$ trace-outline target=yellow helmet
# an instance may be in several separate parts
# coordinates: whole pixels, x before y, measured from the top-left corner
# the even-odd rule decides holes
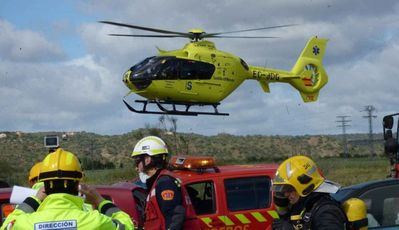
[[[81,180],[83,175],[80,163],[77,157],[73,153],[66,151],[61,148],[58,148],[53,152],[47,155],[45,159],[42,161],[41,172],[40,170],[39,180],[42,181],[58,179]]]
[[[28,181],[32,181],[33,180],[38,179],[39,175],[42,162],[39,162],[35,164],[30,170],[28,178]]]
[[[299,195],[303,197],[308,195],[319,187],[325,180],[325,179],[320,173],[315,163],[309,158],[305,156],[294,156],[284,161],[278,168],[274,179],[273,180],[273,190],[276,192],[283,192],[290,188],[294,188]]]
[[[360,199],[356,198],[351,198],[344,202],[343,206],[344,212],[345,212],[349,222],[349,224],[351,228],[349,229],[353,229],[366,230],[368,225],[367,212],[367,207],[364,201]]]
[[[164,141],[160,138],[155,136],[148,136],[143,138],[142,138],[135,146],[131,156],[134,157],[145,154],[151,156],[153,156],[161,154],[168,154],[168,150],[166,145]]]

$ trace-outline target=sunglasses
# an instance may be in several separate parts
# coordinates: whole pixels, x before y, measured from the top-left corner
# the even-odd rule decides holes
[[[136,167],[141,163],[139,162],[143,162],[144,161],[144,157],[140,156],[136,156],[138,157],[134,157],[133,159],[135,162]]]

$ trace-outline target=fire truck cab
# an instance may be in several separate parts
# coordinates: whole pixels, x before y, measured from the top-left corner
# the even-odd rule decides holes
[[[171,170],[164,170],[161,175],[165,174],[175,178],[181,181],[181,188],[184,199],[183,200],[185,206],[194,208],[194,220],[187,217],[183,229],[209,229],[232,230],[255,229],[265,229],[270,228],[274,218],[279,218],[273,207],[271,188],[272,180],[279,165],[273,164],[237,165],[216,166],[214,158],[210,157],[191,157],[174,156],[170,161]]]

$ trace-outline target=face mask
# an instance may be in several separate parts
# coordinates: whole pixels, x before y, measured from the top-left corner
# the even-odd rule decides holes
[[[146,180],[150,177],[148,175],[143,172],[139,172],[139,178],[142,183],[146,183]]]

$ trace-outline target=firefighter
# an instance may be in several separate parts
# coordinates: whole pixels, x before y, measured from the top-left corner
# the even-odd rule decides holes
[[[38,181],[40,170],[42,164],[43,163],[39,162],[35,164],[30,170],[28,178],[28,181],[31,188],[37,190],[45,185],[41,182]]]
[[[145,215],[145,220],[146,218],[144,229],[182,229],[185,215],[185,209],[183,205],[183,199],[179,180],[170,176],[166,175],[159,176],[162,171],[166,170],[167,164],[168,150],[164,141],[158,137],[154,136],[147,136],[139,141],[135,146],[132,155],[136,162],[136,164],[141,163],[143,164],[143,173],[149,178],[145,181],[148,190],[148,194]],[[153,218],[155,216],[164,218]]]
[[[275,219],[273,223],[273,229],[279,230],[304,229],[320,230],[327,229],[345,229],[346,217],[341,205],[330,196],[330,193],[335,193],[341,187],[337,184],[327,180],[322,176],[316,164],[309,158],[305,156],[294,156],[284,161],[278,168],[273,183],[274,198],[276,209],[280,215],[280,219]]]
[[[40,180],[44,182],[44,187],[40,188],[36,195],[25,199],[7,218],[0,229],[40,229],[44,230],[53,229],[133,229],[134,227],[128,214],[122,211],[111,202],[103,199],[95,189],[89,186],[79,183],[83,177],[83,173],[78,158],[72,153],[59,148],[47,155],[42,164],[39,176]],[[86,202],[92,204],[96,210],[86,211],[83,207],[84,198],[77,195],[79,191],[86,196]]]

